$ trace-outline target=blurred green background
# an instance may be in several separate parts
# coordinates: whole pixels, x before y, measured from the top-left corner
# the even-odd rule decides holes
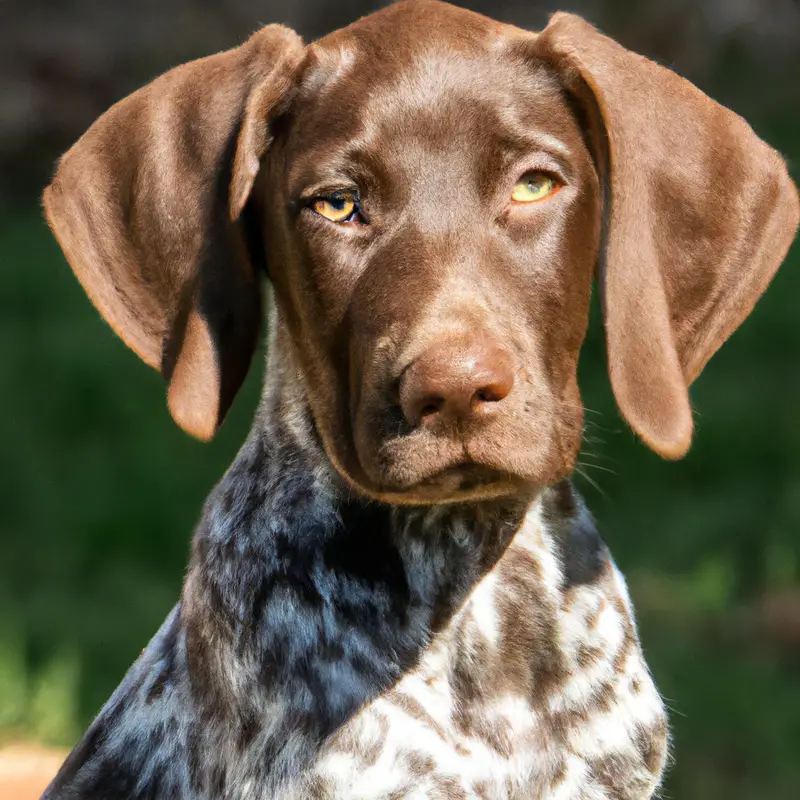
[[[80,734],[157,628],[179,593],[191,532],[205,496],[246,435],[263,373],[259,359],[221,434],[212,445],[199,445],[180,432],[167,415],[162,381],[120,343],[91,307],[41,219],[37,198],[55,159],[108,104],[175,63],[235,44],[263,22],[283,21],[311,39],[376,7],[370,2],[300,0],[290,9],[278,2],[149,0],[102,4],[87,0],[31,1],[0,8],[0,559],[0,743],[19,737],[70,746]],[[671,708],[675,752],[664,796],[681,800],[793,800],[800,796],[800,246],[796,246],[751,318],[713,360],[693,389],[698,436],[690,455],[681,463],[662,462],[635,440],[616,414],[605,375],[602,337],[597,313],[580,367],[591,427],[580,484],[631,587],[651,668]],[[800,8],[793,0],[548,2],[502,1],[464,4],[534,29],[557,7],[579,11],[623,43],[673,67],[747,118],[759,133],[787,156],[796,181],[800,164]]]

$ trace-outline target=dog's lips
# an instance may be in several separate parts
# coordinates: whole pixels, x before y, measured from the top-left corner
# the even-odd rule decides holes
[[[454,467],[450,467],[413,484],[399,486],[395,484],[369,487],[362,484],[361,489],[381,501],[404,505],[424,505],[468,502],[487,500],[510,495],[529,490],[532,484],[510,475],[471,464],[465,464]]]
[[[381,486],[381,491],[395,494],[399,493],[411,497],[418,496],[441,501],[458,500],[475,496],[493,496],[511,493],[530,483],[526,480],[509,472],[479,463],[467,458],[431,472],[413,481],[385,484]]]
[[[443,487],[456,483],[459,490],[468,490],[500,482],[508,482],[512,476],[498,470],[469,460],[465,460],[454,465],[445,468],[420,481],[418,485],[427,486],[439,486]]]

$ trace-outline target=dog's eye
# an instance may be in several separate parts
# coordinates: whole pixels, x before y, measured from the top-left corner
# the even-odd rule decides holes
[[[541,200],[554,193],[559,187],[558,182],[551,176],[545,173],[536,171],[524,174],[516,184],[511,196],[513,201],[520,203],[529,203]]]
[[[327,196],[314,198],[309,206],[316,213],[335,223],[343,223],[351,221],[359,211],[359,204],[357,195],[349,192],[337,192]]]

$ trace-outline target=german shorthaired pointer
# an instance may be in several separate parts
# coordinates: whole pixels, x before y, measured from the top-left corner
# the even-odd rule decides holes
[[[623,417],[648,446],[668,459],[685,454],[693,431],[688,386],[751,309],[785,255],[798,222],[798,196],[781,158],[740,119],[675,74],[619,46],[576,16],[557,13],[541,33],[530,33],[443,3],[421,0],[391,6],[307,46],[284,26],[268,25],[236,49],[178,67],[114,106],[66,153],[44,198],[47,218],[75,272],[98,309],[124,341],[167,379],[169,408],[178,425],[203,440],[214,435],[246,374],[262,323],[261,278],[269,275],[269,369],[251,436],[204,507],[180,601],[44,794],[46,798],[282,798],[545,798],[549,800],[649,799],[659,786],[668,741],[664,708],[644,662],[624,581],[568,480],[583,437],[576,369],[595,275],[602,293],[611,383]]]

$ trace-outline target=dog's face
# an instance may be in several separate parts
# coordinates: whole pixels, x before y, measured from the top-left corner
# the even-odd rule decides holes
[[[300,79],[298,95],[278,124],[260,185],[269,268],[278,304],[303,364],[315,419],[330,457],[352,482],[370,493],[394,499],[437,500],[508,491],[523,481],[547,486],[568,472],[579,447],[582,423],[575,364],[586,326],[590,286],[599,246],[600,200],[597,174],[567,96],[552,68],[525,58],[499,27],[468,19],[444,34],[422,24],[395,27],[391,49],[380,50],[381,25],[361,25],[313,45]]]
[[[785,255],[797,225],[798,198],[781,159],[737,117],[673,74],[615,44],[576,17],[558,14],[541,34],[528,33],[442,3],[421,0],[391,6],[307,47],[285,27],[266,27],[238,49],[177,68],[108,111],[64,158],[44,198],[49,221],[87,292],[125,341],[169,380],[169,407],[181,426],[204,439],[214,434],[247,370],[261,319],[258,266],[264,264],[274,287],[279,326],[299,367],[308,403],[328,456],[342,475],[365,493],[394,502],[436,502],[485,497],[555,482],[572,469],[583,429],[575,369],[587,322],[591,281],[597,275],[602,295],[612,387],[624,417],[648,445],[666,457],[680,457],[689,446],[692,425],[687,386],[751,308]]]

